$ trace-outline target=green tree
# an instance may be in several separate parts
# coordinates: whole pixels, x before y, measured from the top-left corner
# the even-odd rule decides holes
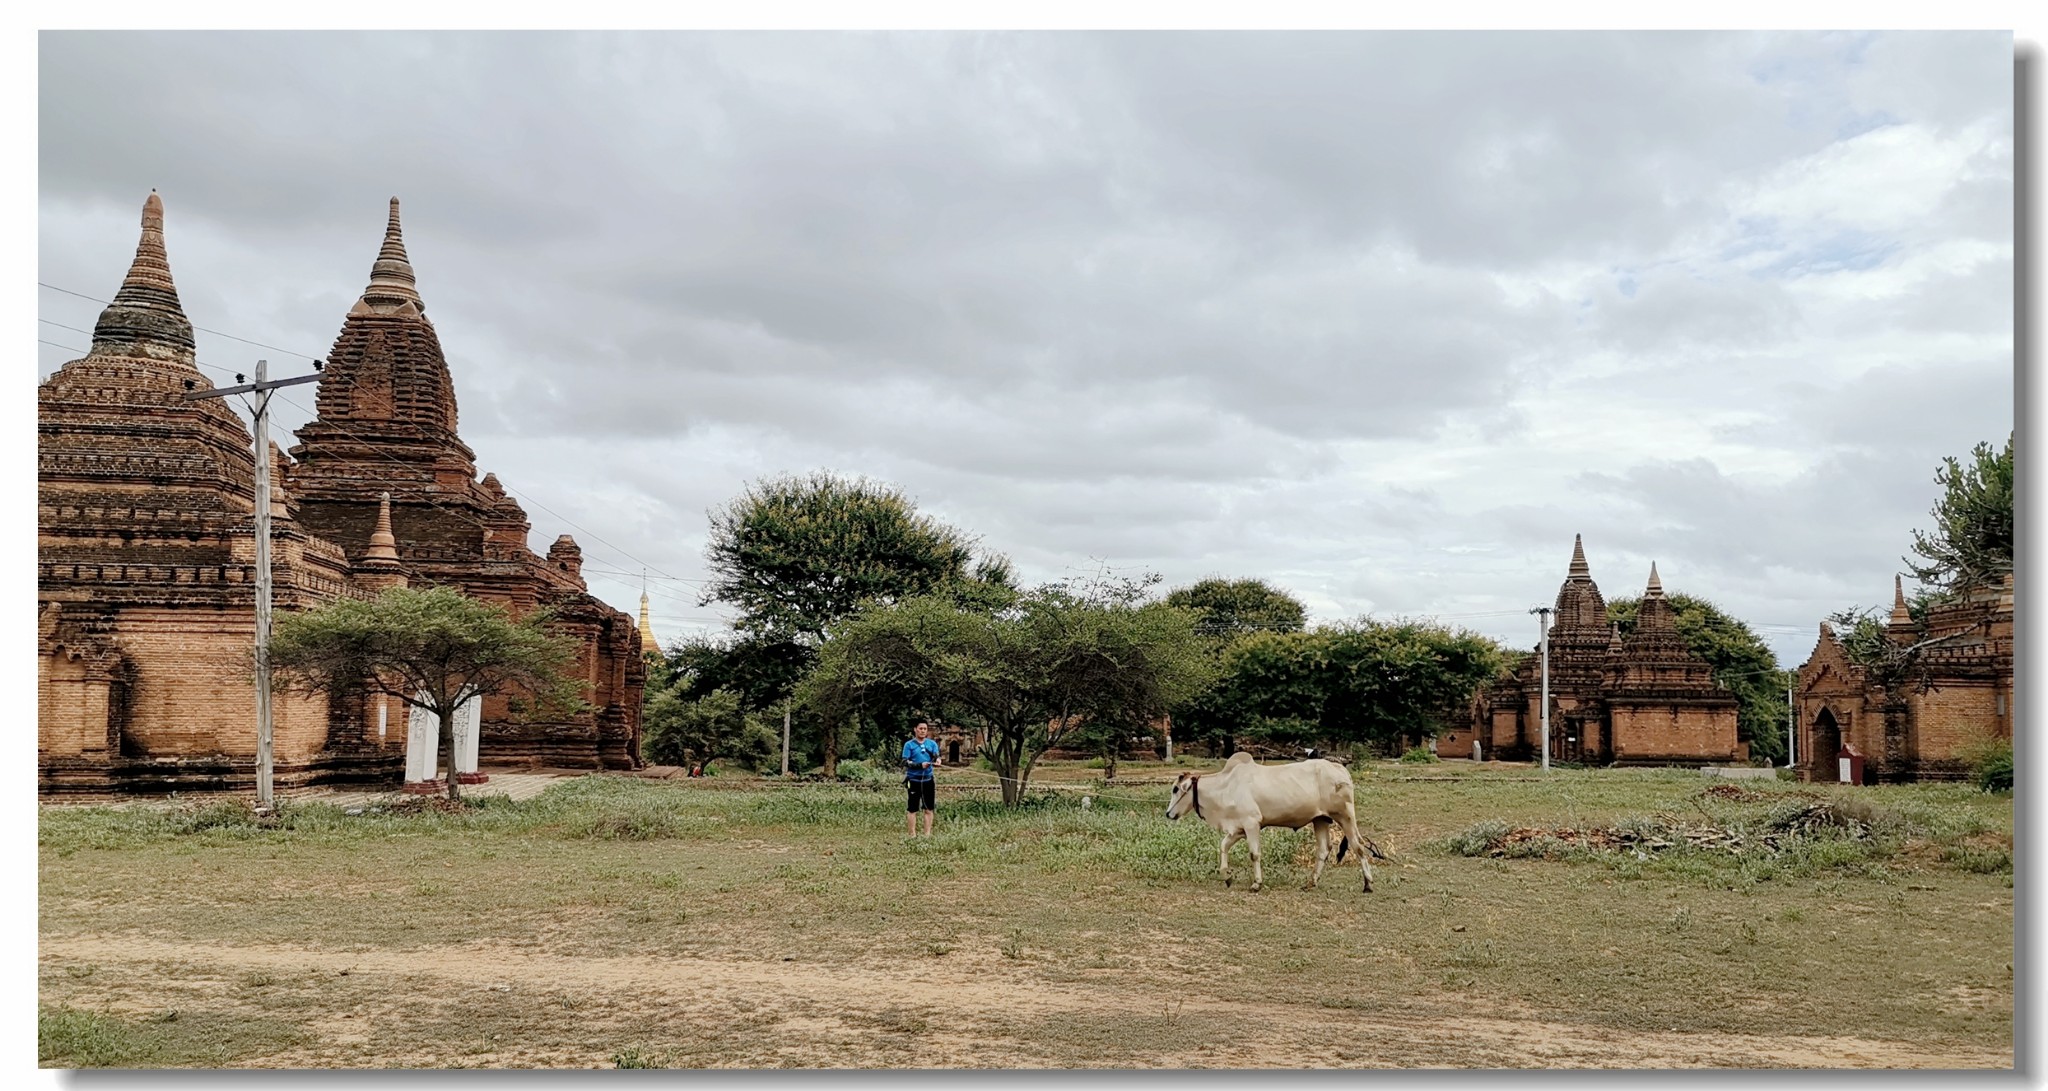
[[[2014,514],[2014,443],[2010,436],[2002,451],[1982,442],[1973,449],[1968,466],[1950,455],[1934,477],[1944,492],[1930,513],[1936,522],[1932,531],[1913,530],[1913,550],[1925,563],[1904,558],[1915,580],[1953,596],[1974,588],[1999,585],[2013,570]]]
[[[1191,705],[1203,724],[1228,725],[1231,732],[1274,744],[1365,743],[1391,750],[1407,738],[1435,735],[1447,719],[1460,713],[1479,685],[1496,675],[1505,659],[1500,647],[1484,636],[1423,621],[1377,621],[1368,619],[1297,632],[1254,632],[1236,639],[1225,651],[1217,682]]]
[[[1284,591],[1272,587],[1262,580],[1210,578],[1170,592],[1165,600],[1168,605],[1190,610],[1196,615],[1198,630],[1206,634],[1229,638],[1252,632],[1300,632],[1306,626],[1306,611],[1302,603]]]
[[[744,710],[739,695],[719,688],[693,700],[682,696],[677,685],[651,692],[643,718],[643,750],[649,760],[662,764],[684,765],[707,773],[715,760],[731,760],[757,770],[780,746],[777,731],[756,714]]]
[[[509,694],[517,707],[542,707],[569,712],[583,705],[581,686],[564,673],[577,656],[575,642],[547,631],[550,616],[541,610],[514,621],[502,608],[475,600],[450,587],[389,588],[371,600],[343,599],[316,609],[282,616],[273,631],[269,654],[274,676],[288,688],[338,698],[367,691],[392,695],[439,718],[439,760],[446,769],[449,799],[460,798],[454,770],[454,713],[467,700],[493,694]]]
[[[947,592],[958,602],[983,609],[996,608],[1014,592],[1008,560],[996,555],[976,557],[974,539],[921,513],[898,489],[868,480],[821,472],[760,481],[712,515],[707,557],[712,576],[701,602],[722,602],[738,608],[736,648],[763,653],[772,665],[810,667],[833,626],[862,610],[930,592]],[[770,703],[789,693],[796,675],[756,664],[755,675],[775,674],[780,694],[743,686],[748,701]],[[822,722],[825,772],[836,774],[840,720]]]
[[[1715,680],[1727,688],[1738,698],[1738,737],[1749,744],[1751,757],[1778,765],[1786,756],[1787,691],[1795,672],[1780,669],[1769,647],[1748,625],[1708,601],[1682,593],[1667,594],[1674,618],[1674,625],[1690,652],[1711,666]],[[1626,635],[1634,631],[1642,601],[1638,595],[1608,601],[1607,616]]]
[[[675,678],[681,696],[688,700],[700,699],[719,689],[732,692],[746,711],[764,712],[777,709],[815,659],[813,650],[799,643],[738,633],[719,636],[698,635],[674,643],[664,660],[665,675]]]
[[[1208,665],[1189,615],[1161,603],[1136,601],[1119,591],[1054,584],[1026,592],[998,611],[973,608],[944,593],[920,596],[863,612],[835,630],[815,669],[800,686],[801,699],[825,716],[848,715],[879,695],[898,701],[912,700],[952,721],[982,729],[988,741],[983,752],[998,773],[1005,804],[1019,804],[1038,756],[1088,723],[1127,725],[1154,721],[1205,683]]]
[[[1478,687],[1497,673],[1503,662],[1502,648],[1485,636],[1427,621],[1367,621],[1330,626],[1323,631],[1328,682],[1323,723],[1324,738],[1334,742],[1369,743],[1390,751],[1400,749],[1405,740],[1435,736],[1450,718],[1462,715]]]
[[[1233,652],[1241,643],[1261,634],[1300,633],[1306,624],[1306,609],[1297,599],[1259,579],[1229,579],[1209,578],[1168,593],[1166,604],[1189,611],[1195,619],[1198,632],[1204,636],[1217,678],[1229,678]],[[1207,740],[1212,746],[1220,741],[1224,750],[1232,749],[1238,733],[1278,737],[1287,733],[1282,726],[1263,724],[1259,715],[1241,706],[1241,687],[1222,685],[1208,688],[1173,711],[1175,733],[1185,741]],[[1263,643],[1258,649],[1269,660],[1276,646]]]

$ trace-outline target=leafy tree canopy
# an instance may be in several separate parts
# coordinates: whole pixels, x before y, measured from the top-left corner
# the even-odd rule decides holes
[[[685,700],[698,700],[723,689],[736,697],[745,711],[763,711],[778,705],[815,661],[817,649],[797,642],[751,633],[736,633],[723,636],[696,636],[673,645],[657,673],[672,675],[679,696]],[[651,675],[649,689],[656,688]]]
[[[1251,632],[1298,632],[1304,629],[1307,615],[1303,604],[1284,591],[1272,587],[1262,580],[1210,578],[1173,591],[1164,599],[1168,605],[1190,610],[1197,616],[1197,629],[1205,634],[1232,637]]]
[[[914,702],[944,719],[983,730],[988,741],[983,753],[997,770],[1006,804],[1020,803],[1036,758],[1085,723],[1127,725],[1151,723],[1204,685],[1209,667],[1191,618],[1186,612],[1144,599],[1130,586],[1050,584],[1020,595],[1001,610],[974,609],[943,593],[918,596],[864,612],[835,630],[816,668],[800,687],[801,700],[828,716],[883,702]]]
[[[1241,736],[1288,744],[1312,742],[1392,746],[1404,737],[1435,734],[1446,720],[1459,715],[1479,685],[1498,673],[1504,653],[1490,638],[1424,621],[1378,621],[1369,619],[1297,632],[1253,632],[1237,638],[1224,652],[1218,680],[1187,707],[1180,720],[1199,734]]]
[[[554,709],[571,710],[583,705],[580,685],[565,674],[578,654],[573,640],[548,632],[549,615],[544,610],[514,621],[503,609],[469,597],[450,587],[390,588],[371,600],[343,599],[316,609],[282,616],[273,631],[268,653],[274,675],[288,687],[340,697],[367,691],[387,694],[437,714],[441,723],[441,747],[451,799],[460,796],[453,767],[453,729],[455,709],[472,698],[499,693]]]
[[[1923,561],[1904,558],[1915,580],[1953,595],[1979,587],[1999,585],[2013,569],[2014,516],[2014,468],[2013,441],[2010,436],[2002,451],[1982,442],[1974,448],[1968,465],[1950,455],[1934,477],[1944,492],[1930,513],[1936,522],[1932,531],[1913,530],[1913,550]]]
[[[741,611],[736,627],[753,638],[819,645],[832,625],[866,607],[951,587],[979,602],[1000,601],[1013,580],[1007,561],[999,556],[976,558],[973,539],[921,513],[898,489],[868,480],[819,472],[757,482],[726,506],[712,512],[707,558],[713,575],[701,602],[725,602]]]
[[[718,688],[697,699],[684,698],[673,685],[650,691],[643,716],[643,752],[648,760],[662,764],[685,765],[707,770],[714,761],[725,759],[758,769],[775,751],[780,743],[774,728],[756,715],[746,711],[738,694]]]

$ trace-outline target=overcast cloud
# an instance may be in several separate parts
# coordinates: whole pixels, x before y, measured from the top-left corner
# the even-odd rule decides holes
[[[825,468],[890,481],[1039,580],[1109,567],[1184,584],[1206,576],[1262,577],[1300,596],[1317,619],[1431,614],[1526,647],[1579,534],[1607,596],[1639,594],[1654,559],[1667,588],[1709,598],[1758,627],[1788,666],[1803,660],[1825,613],[1885,601],[1914,527],[1928,527],[1939,461],[2013,429],[2012,40],[2007,34],[1169,33],[45,33],[40,37],[40,280],[68,291],[109,297],[132,255],[141,199],[159,189],[175,279],[196,325],[310,356],[324,353],[367,278],[391,195],[402,198],[407,244],[457,384],[462,435],[533,516],[535,548],[574,533],[596,594],[634,611],[645,566],[663,639],[718,625],[719,609],[697,604],[708,512],[760,476]],[[41,338],[83,349],[99,304],[44,288]],[[305,360],[201,332],[202,362],[296,374]],[[308,394],[278,406],[287,431],[310,417]],[[42,375],[81,353],[40,346]]]

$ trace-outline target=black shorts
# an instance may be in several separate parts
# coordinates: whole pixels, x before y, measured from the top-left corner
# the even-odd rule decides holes
[[[907,798],[907,812],[914,813],[920,810],[935,811],[935,778],[924,780],[906,780]]]

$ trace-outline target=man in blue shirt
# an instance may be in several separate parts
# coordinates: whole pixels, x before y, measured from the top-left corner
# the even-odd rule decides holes
[[[905,765],[905,781],[908,798],[906,823],[909,836],[917,836],[917,815],[921,809],[924,816],[924,836],[931,836],[935,810],[935,778],[933,770],[939,764],[940,750],[938,742],[930,737],[930,725],[920,720],[915,726],[912,738],[904,744],[901,755]]]

